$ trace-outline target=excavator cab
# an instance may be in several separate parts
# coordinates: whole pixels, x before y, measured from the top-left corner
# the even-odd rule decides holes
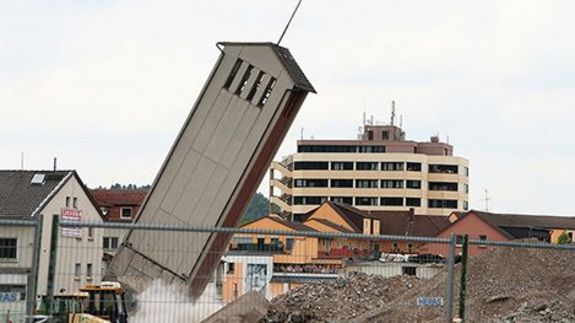
[[[86,285],[79,290],[88,294],[87,303],[85,312],[97,317],[113,323],[127,323],[128,314],[125,304],[124,290],[118,282],[103,282],[97,285]]]
[[[80,288],[80,292],[58,294],[60,295],[54,295],[53,301],[49,303],[44,300],[41,304],[38,314],[34,316],[34,322],[71,323],[127,323],[128,314],[126,309],[124,296],[125,292],[119,283],[115,282],[103,282],[99,284],[90,284]]]
[[[44,299],[41,304],[37,315],[34,316],[34,322],[70,323],[74,315],[86,313],[84,308],[89,295],[88,293],[80,292],[76,292],[74,293],[65,293],[54,295],[53,301],[49,303]],[[46,315],[47,313],[51,313],[50,316]],[[47,308],[51,306],[51,311]]]

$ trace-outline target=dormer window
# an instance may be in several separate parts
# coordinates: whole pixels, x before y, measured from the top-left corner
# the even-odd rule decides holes
[[[120,218],[123,219],[132,219],[132,208],[130,207],[122,207],[120,211]]]

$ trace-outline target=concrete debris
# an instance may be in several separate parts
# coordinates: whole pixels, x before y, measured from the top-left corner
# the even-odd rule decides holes
[[[344,275],[335,280],[321,283],[305,285],[275,298],[266,316],[261,322],[288,322],[292,323],[307,322],[334,322],[347,321],[359,317],[365,313],[376,309],[396,298],[406,291],[416,287],[420,284],[420,280],[412,276],[398,276],[391,278],[384,278],[380,276],[352,272]]]
[[[468,269],[466,313],[466,322],[487,322],[500,323],[523,322],[575,322],[575,254],[571,251],[515,248],[501,248],[470,259]],[[445,297],[447,272],[443,271],[430,279],[420,279],[410,276],[399,276],[386,279],[382,277],[356,273],[333,281],[304,286],[274,299],[265,319],[259,322],[336,322],[346,321],[361,322],[445,322],[445,307],[417,306],[417,297]],[[457,313],[458,296],[459,266],[456,266],[456,296],[454,302],[454,313]]]
[[[256,291],[250,291],[227,305],[201,322],[204,323],[249,323],[256,322],[265,316],[270,304],[268,300],[260,293]]]

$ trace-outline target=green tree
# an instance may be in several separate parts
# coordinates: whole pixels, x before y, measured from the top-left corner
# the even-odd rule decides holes
[[[242,224],[249,222],[267,215],[269,212],[269,202],[267,198],[262,194],[258,192],[254,196],[250,202],[242,218],[241,223]]]
[[[566,231],[564,230],[559,236],[557,242],[559,244],[565,244],[573,242],[571,240],[571,239]]]

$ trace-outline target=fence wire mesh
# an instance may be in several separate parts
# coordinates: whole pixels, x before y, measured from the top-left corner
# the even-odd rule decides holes
[[[289,231],[251,229],[182,227],[147,224],[124,224],[64,222],[37,234],[36,224],[0,221],[0,322],[31,322],[33,315],[68,322],[71,316],[95,316],[117,322],[255,322],[329,321],[334,322],[444,322],[463,316],[466,322],[575,322],[575,259],[572,245],[547,244],[535,241],[508,242],[471,239],[468,246],[468,257],[462,261],[464,243],[460,237],[453,236],[449,239],[320,232],[295,228]],[[226,242],[213,250],[200,243],[207,236]],[[34,248],[36,238],[42,240],[41,249]],[[206,268],[193,267],[198,263],[212,264]]]
[[[130,319],[137,322],[157,322],[164,319],[173,322],[213,322],[238,320],[248,322],[264,317],[267,321],[310,320],[329,320],[336,321],[369,320],[371,316],[381,317],[380,312],[401,296],[441,273],[447,273],[448,253],[450,240],[399,236],[386,236],[349,233],[325,233],[297,228],[291,231],[269,230],[228,228],[171,227],[152,225],[94,225],[92,230],[101,230],[102,245],[64,246],[65,240],[60,238],[61,256],[71,260],[58,259],[63,263],[62,269],[57,271],[56,289],[66,286],[73,289],[79,285],[117,279],[127,291],[126,305]],[[446,317],[447,284],[414,298],[414,305],[439,308],[439,316]],[[102,247],[104,256],[100,275],[87,276],[87,264],[77,259],[99,253]],[[207,234],[217,241],[221,236],[226,243],[215,250],[206,247],[200,243]],[[213,265],[209,271],[194,268],[193,258]],[[78,227],[86,224],[64,222],[64,226]]]
[[[30,295],[28,288],[28,283],[33,270],[35,223],[28,221],[16,221],[0,220],[0,322],[25,322],[27,315],[27,304],[34,295]]]

